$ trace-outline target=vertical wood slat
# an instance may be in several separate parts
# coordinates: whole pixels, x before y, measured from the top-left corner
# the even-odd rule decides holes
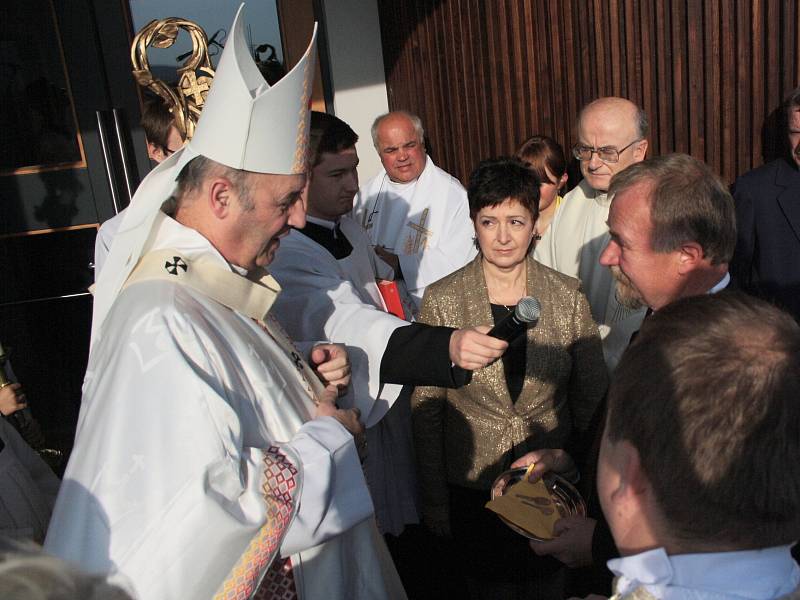
[[[797,3],[780,0],[648,0],[565,0],[559,3],[536,0],[414,0],[403,2],[379,0],[379,6],[390,107],[416,111],[423,118],[438,164],[464,181],[480,159],[510,153],[524,138],[537,133],[552,135],[568,151],[576,139],[575,119],[581,106],[600,95],[625,95],[644,107],[651,121],[650,155],[684,150],[705,161],[727,181],[762,163],[775,144],[768,137],[767,121],[774,118],[781,100],[800,82],[800,11]]]

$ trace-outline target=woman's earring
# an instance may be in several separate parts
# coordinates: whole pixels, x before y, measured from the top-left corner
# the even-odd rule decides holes
[[[481,250],[479,242],[477,236],[473,236],[473,242],[477,250],[480,252]]]

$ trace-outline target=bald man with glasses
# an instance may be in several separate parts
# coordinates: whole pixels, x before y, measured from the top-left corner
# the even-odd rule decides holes
[[[534,256],[539,262],[567,275],[580,279],[589,302],[593,317],[600,327],[607,366],[612,371],[629,341],[631,334],[638,329],[645,312],[641,310],[634,311],[620,305],[616,298],[613,279],[609,269],[599,264],[599,257],[609,239],[607,222],[611,199],[607,195],[612,176],[633,164],[644,160],[647,151],[649,126],[645,112],[629,100],[615,97],[606,97],[595,100],[584,107],[578,118],[578,141],[572,149],[573,156],[579,161],[583,179],[578,186],[569,192],[557,210],[552,223],[536,247]]]

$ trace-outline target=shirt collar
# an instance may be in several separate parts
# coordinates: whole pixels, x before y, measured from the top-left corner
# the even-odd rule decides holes
[[[790,546],[778,546],[764,549],[730,552],[686,554],[669,556],[663,548],[653,550],[608,561],[608,568],[618,576],[616,592],[624,596],[643,586],[658,598],[665,599],[682,597],[679,591],[702,590],[708,593],[708,598],[745,598],[753,600],[764,600],[782,596],[794,591],[800,584],[800,569],[791,556]]]
[[[317,225],[322,226],[328,229],[332,230],[337,226],[338,222],[311,216],[307,215],[306,218],[307,221]]]
[[[727,287],[730,282],[731,278],[729,272],[726,271],[724,277],[714,286],[709,290],[708,294],[715,294],[721,291]]]

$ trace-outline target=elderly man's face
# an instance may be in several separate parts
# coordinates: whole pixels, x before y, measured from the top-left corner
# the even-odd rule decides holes
[[[800,110],[791,110],[788,120],[788,136],[793,158],[796,163],[800,166]]]
[[[678,270],[680,251],[657,252],[652,249],[652,225],[649,200],[652,184],[648,182],[641,182],[615,194],[611,204],[608,223],[611,238],[599,259],[600,264],[611,268],[616,282],[617,299],[625,306],[636,308],[644,304],[656,310],[680,297],[680,281]]]
[[[635,121],[635,112],[627,107],[606,107],[602,108],[587,109],[582,116],[578,132],[578,141],[580,145],[596,149],[603,148],[616,148],[619,152],[619,161],[615,163],[601,161],[597,153],[592,153],[591,159],[580,161],[582,174],[592,188],[599,191],[608,191],[612,176],[634,163],[642,161],[645,157],[647,145],[646,141],[635,141],[638,139]]]
[[[420,176],[425,167],[426,157],[424,143],[418,136],[413,124],[408,118],[402,115],[393,115],[384,119],[380,124],[377,131],[379,157],[390,179],[395,182],[404,183],[412,182]]]
[[[306,179],[305,175],[278,175],[251,173],[248,178],[250,209],[235,193],[230,202],[233,232],[230,239],[235,240],[235,247],[225,256],[229,261],[248,270],[268,265],[273,259],[280,244],[280,239],[288,233],[291,227],[302,228],[305,224],[305,208],[302,200]]]

